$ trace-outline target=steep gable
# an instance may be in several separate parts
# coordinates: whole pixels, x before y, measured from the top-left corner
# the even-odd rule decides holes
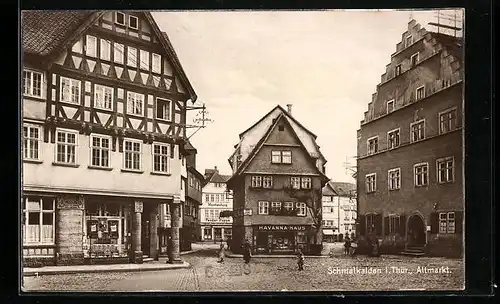
[[[161,32],[150,12],[125,12],[125,24],[127,24],[129,15],[137,18],[137,23],[131,31],[126,25],[117,24],[116,12],[106,11],[83,12],[73,11],[66,12],[34,11],[24,11],[22,17],[22,29],[24,54],[43,56],[47,62],[51,62],[71,68],[137,83],[167,90],[173,89],[180,94],[188,93],[193,103],[198,98],[188,79],[176,53],[166,33]],[[125,63],[121,66],[82,57],[78,53],[83,53],[85,46],[85,35],[89,30],[97,31],[105,36],[113,33],[123,41],[123,39],[133,39],[137,40],[134,46],[149,43],[150,47],[157,47],[163,61],[161,75],[167,77],[160,77],[146,73],[138,69],[130,69]],[[139,47],[137,53],[138,62],[140,59]],[[77,50],[76,54],[69,50]],[[114,44],[110,48],[114,48]]]

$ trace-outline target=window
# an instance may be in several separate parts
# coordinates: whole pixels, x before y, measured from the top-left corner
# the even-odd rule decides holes
[[[113,100],[113,88],[100,85],[96,84],[94,88],[94,107],[103,109],[112,110]]]
[[[378,136],[377,136],[370,138],[367,140],[368,150],[368,155],[370,155],[378,152]]]
[[[171,102],[170,100],[157,98],[156,107],[156,118],[168,121],[171,121]]]
[[[292,189],[300,189],[301,184],[301,180],[300,177],[291,177],[291,185]]]
[[[457,121],[457,110],[458,109],[454,108],[445,111],[441,113],[439,113],[439,133],[441,134],[446,133],[452,131],[456,129]]]
[[[392,149],[398,147],[400,144],[400,129],[394,129],[396,130],[389,131],[388,134],[388,149]]]
[[[272,151],[272,163],[281,163],[281,151]]]
[[[419,100],[424,98],[425,96],[425,88],[426,87],[422,86],[416,89],[416,100]]]
[[[138,29],[138,18],[134,16],[129,15],[129,27],[134,29]]]
[[[401,64],[397,64],[399,65],[396,65],[395,70],[395,75],[397,76],[401,74]]]
[[[411,62],[411,66],[413,67],[418,63],[419,59],[419,54],[417,53],[413,55],[412,55],[410,60]]]
[[[439,233],[455,233],[455,213],[453,212],[449,212],[445,213],[439,213]]]
[[[367,174],[366,177],[366,192],[368,193],[375,192],[376,190],[376,173],[371,173],[373,174]]]
[[[142,94],[132,92],[128,92],[127,95],[127,112],[131,114],[139,115],[143,115],[144,97],[144,95]]]
[[[373,214],[367,214],[366,217],[366,231],[368,235],[374,232],[375,232],[375,215]]]
[[[411,45],[413,42],[413,38],[411,35],[406,37],[406,42],[405,46],[407,47]]]
[[[169,164],[168,149],[168,145],[162,144],[153,144],[153,171],[156,172],[169,173]],[[192,187],[192,176],[190,179],[190,184]]]
[[[389,215],[388,220],[389,221],[388,226],[389,230],[388,232],[389,234],[393,234],[398,232],[400,227],[400,216],[396,215]]]
[[[291,152],[292,151],[272,151],[272,163],[279,163],[290,164],[292,163]]]
[[[271,210],[270,214],[272,214],[277,215],[281,213],[281,206],[282,206],[281,202],[272,202],[271,205]]]
[[[251,179],[251,186],[257,188],[262,187],[262,177],[260,176],[252,176]]]
[[[306,205],[307,204],[300,202],[296,204],[297,212],[297,216],[306,216],[307,212],[306,211]]]
[[[284,131],[284,126],[283,125],[279,125],[278,130],[281,131],[279,132]]]
[[[61,77],[60,84],[60,101],[72,103],[76,104],[80,104],[80,100],[81,96],[80,97],[81,82],[78,80],[68,78],[64,77]]]
[[[210,194],[210,201],[213,202],[215,201],[215,197],[214,194]]]
[[[92,57],[97,57],[97,38],[93,36],[87,35],[86,38],[86,55]]]
[[[394,99],[387,101],[387,113],[389,113],[393,111],[394,111]]]
[[[124,44],[114,43],[114,62],[121,64],[125,63],[124,62]]]
[[[149,56],[149,52],[142,50],[140,50],[140,68],[144,70],[149,70],[149,60],[150,62]]]
[[[109,61],[110,60],[111,52],[111,43],[109,40],[101,39],[100,40],[100,57],[101,59]]]
[[[116,12],[115,15],[115,23],[122,25],[125,25],[125,14],[124,14],[120,12]]]
[[[127,48],[127,65],[131,67],[137,67],[137,49],[129,46]]]
[[[259,206],[258,213],[261,214],[269,214],[269,202],[265,201],[261,201],[259,202]]]
[[[417,164],[414,166],[415,182],[415,186],[419,187],[420,186],[426,186],[428,183],[428,165],[427,163],[423,163],[421,164]]]
[[[310,189],[311,187],[311,178],[307,177],[303,177],[302,179],[301,177],[301,188],[304,189]]]
[[[76,157],[77,137],[78,133],[74,131],[69,131],[57,130],[56,135],[56,163],[76,164]]]
[[[91,165],[99,167],[109,167],[110,165],[109,161],[110,151],[110,137],[104,136],[93,135],[90,137],[91,143]]]
[[[283,208],[286,215],[292,215],[294,212],[294,203],[292,202],[284,202],[283,204]]]
[[[273,186],[273,176],[264,176],[263,179],[263,188],[272,188]]]
[[[40,160],[39,149],[39,143],[41,139],[40,137],[41,131],[40,133],[41,128],[37,126],[27,125],[23,125],[23,155],[24,159],[35,160]]]
[[[140,170],[141,168],[141,142],[139,141],[125,140],[123,144],[124,146],[124,167],[125,169],[134,170]]]
[[[411,135],[410,140],[412,142],[417,142],[417,141],[425,139],[425,119],[424,119],[417,121],[410,124]]]
[[[43,74],[39,72],[31,71],[27,70],[23,70],[23,89],[24,95],[27,95],[37,97],[42,97],[42,84]]]
[[[28,244],[38,243],[43,244],[54,244],[55,226],[55,199],[47,197],[35,197],[27,196],[23,202],[23,243]]]
[[[291,151],[282,151],[282,163],[289,164],[293,163],[292,162]]]
[[[161,55],[154,53],[152,53],[152,72],[160,74],[161,72]]]
[[[437,168],[438,182],[441,183],[445,183],[452,182],[454,179],[454,158],[452,157],[448,157],[446,158],[438,159],[437,162]]]
[[[389,190],[396,190],[400,189],[400,185],[401,179],[400,174],[400,168],[398,168],[394,169],[388,170],[388,179],[389,183],[388,184]]]

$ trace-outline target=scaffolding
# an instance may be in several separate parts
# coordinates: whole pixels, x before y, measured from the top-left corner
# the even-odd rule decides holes
[[[436,28],[436,32],[449,35],[455,37],[461,37],[463,36],[462,32],[463,28],[463,10],[453,10],[453,12],[444,12],[441,10],[437,10],[435,17],[437,22],[430,22],[427,24]]]

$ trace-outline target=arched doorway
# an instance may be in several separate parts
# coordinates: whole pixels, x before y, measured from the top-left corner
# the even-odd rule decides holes
[[[407,224],[407,244],[410,246],[424,246],[426,243],[426,233],[425,224],[422,216],[418,214],[414,214],[409,217]]]

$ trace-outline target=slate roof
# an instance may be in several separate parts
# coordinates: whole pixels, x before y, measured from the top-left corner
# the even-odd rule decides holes
[[[21,20],[22,26],[23,52],[43,56],[48,55],[55,50],[80,26],[95,12],[88,11],[23,11]]]

